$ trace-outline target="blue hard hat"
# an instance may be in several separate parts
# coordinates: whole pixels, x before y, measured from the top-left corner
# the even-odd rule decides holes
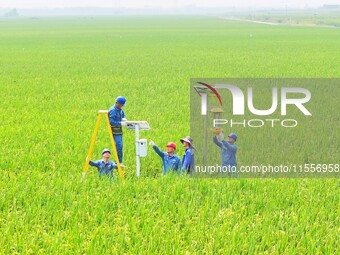
[[[105,149],[102,151],[102,155],[107,152],[109,152],[111,154],[110,150],[109,149]]]
[[[126,98],[122,96],[118,96],[116,99],[116,102],[120,103],[123,107],[124,106],[126,102]]]
[[[233,138],[236,142],[237,138],[237,135],[235,133],[231,133],[227,136],[231,138]]]

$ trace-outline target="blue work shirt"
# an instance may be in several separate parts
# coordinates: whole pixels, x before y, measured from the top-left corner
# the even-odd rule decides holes
[[[180,170],[180,159],[177,155],[169,156],[167,153],[162,151],[155,145],[153,148],[158,155],[162,158],[163,167],[162,172],[163,176],[169,172],[171,171],[175,171]]]
[[[121,122],[123,118],[126,118],[126,116],[123,110],[124,109],[120,109],[114,105],[109,109],[108,115],[113,134],[122,134],[122,129]]]
[[[236,153],[238,148],[236,144],[229,143],[223,139],[222,142],[218,141],[218,140],[215,136],[213,140],[215,144],[221,148],[222,162],[222,166],[235,166],[237,165],[236,160]]]
[[[109,160],[106,164],[102,159],[100,160],[94,161],[90,160],[89,163],[92,167],[93,166],[97,167],[99,175],[101,176],[108,175],[112,178],[114,177],[113,174],[113,169],[117,169],[117,166],[113,161]]]
[[[184,155],[182,159],[182,171],[185,172],[189,173],[194,171],[194,158],[193,149],[189,147],[187,147]]]

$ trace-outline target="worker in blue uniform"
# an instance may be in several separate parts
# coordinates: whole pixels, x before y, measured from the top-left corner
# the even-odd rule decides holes
[[[109,160],[110,158],[111,153],[109,149],[104,149],[102,152],[102,159],[95,161],[90,160],[89,163],[89,165],[96,167],[97,167],[98,171],[100,177],[107,176],[109,176],[113,181],[114,176],[113,173],[113,169],[117,169],[117,166],[113,161]]]
[[[214,135],[213,142],[221,149],[222,165],[222,170],[223,170],[222,174],[224,177],[224,173],[227,172],[229,178],[230,177],[236,177],[238,176],[236,167],[237,165],[236,159],[236,155],[238,147],[235,143],[237,139],[237,135],[234,133],[229,134],[228,138],[226,141],[222,132],[218,135]]]
[[[126,120],[127,122],[126,116],[123,110],[124,105],[125,106],[126,102],[126,98],[122,96],[118,96],[116,99],[116,103],[109,110],[108,114],[112,132],[116,146],[119,161],[121,166],[124,167],[123,162],[123,132],[122,127],[127,125]]]
[[[173,142],[169,142],[166,147],[166,152],[161,151],[155,143],[151,140],[150,143],[156,153],[161,157],[163,165],[162,170],[162,174],[163,176],[170,172],[175,172],[180,173],[181,171],[181,165],[180,158],[175,153],[176,148],[176,144]]]
[[[188,136],[179,140],[181,141],[181,142],[185,148],[185,153],[182,159],[182,171],[185,173],[190,174],[194,172],[194,149],[192,137]]]

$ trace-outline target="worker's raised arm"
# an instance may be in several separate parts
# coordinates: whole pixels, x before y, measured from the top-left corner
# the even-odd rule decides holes
[[[222,148],[222,143],[219,141],[218,140],[216,136],[214,136],[213,141],[218,147]]]
[[[89,165],[93,166],[98,167],[98,161],[95,162],[91,160],[89,161]]]
[[[160,150],[156,145],[152,145],[153,148],[156,153],[162,158],[164,158],[166,154],[166,153]]]

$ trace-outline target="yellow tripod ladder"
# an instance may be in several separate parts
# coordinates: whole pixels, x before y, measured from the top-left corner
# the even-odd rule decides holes
[[[109,121],[108,112],[107,110],[99,110],[98,113],[98,117],[96,123],[89,150],[87,155],[83,173],[82,176],[82,180],[84,181],[86,177],[86,173],[87,173],[89,167],[89,163],[92,153],[95,142],[99,127],[102,115],[104,114],[107,123],[108,131],[110,135],[110,139],[111,141],[115,159],[118,169],[119,174],[123,182],[125,182],[125,180],[123,172],[119,161],[115,143],[111,129],[111,126]]]

